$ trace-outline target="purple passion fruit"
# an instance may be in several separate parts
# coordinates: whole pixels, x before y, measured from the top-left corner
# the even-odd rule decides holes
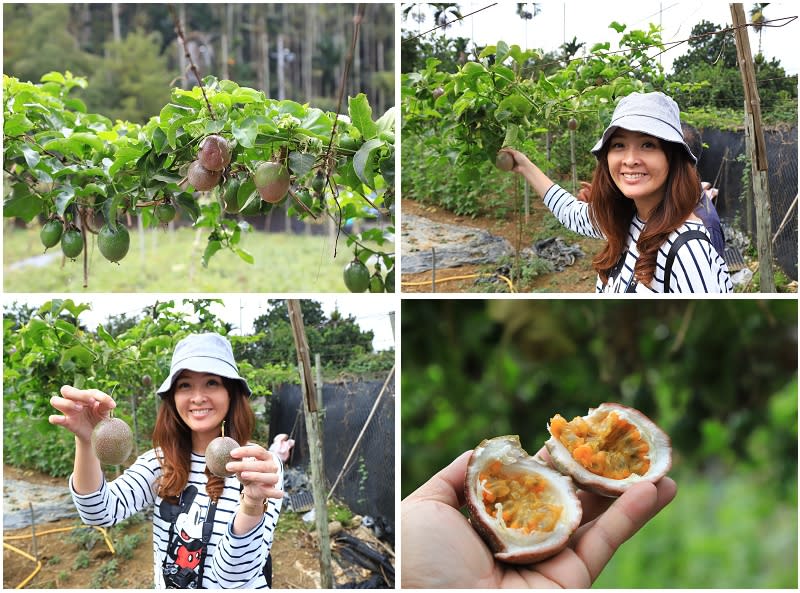
[[[539,561],[556,554],[566,546],[571,535],[580,524],[582,513],[581,505],[576,495],[572,480],[531,457],[521,448],[518,436],[510,435],[485,440],[474,450],[468,465],[465,483],[465,493],[472,524],[493,552],[496,559],[515,564],[526,564]]]
[[[107,418],[102,420],[94,427],[91,437],[91,443],[95,454],[101,463],[108,465],[119,465],[126,461],[130,455],[133,448],[133,432],[126,422],[118,418]]]
[[[511,171],[515,165],[515,161],[513,156],[508,152],[504,151],[500,151],[497,155],[495,163],[496,167],[501,170],[507,172]]]
[[[222,436],[214,439],[208,444],[205,455],[206,457],[206,465],[210,472],[215,475],[224,478],[234,475],[226,470],[226,464],[234,460],[229,453],[240,446],[238,442],[232,438],[227,436]]]
[[[228,143],[223,137],[216,135],[209,135],[202,140],[198,152],[197,159],[202,166],[207,170],[212,171],[222,171],[227,167],[231,159],[230,149]]]
[[[202,166],[199,160],[195,160],[190,165],[187,174],[187,178],[190,185],[199,191],[207,191],[213,189],[219,182],[222,175],[220,171],[211,171]]]
[[[551,437],[546,443],[553,467],[562,473],[569,476],[585,489],[607,496],[618,496],[634,484],[641,481],[658,482],[671,468],[671,444],[668,436],[646,416],[637,410],[617,404],[605,403],[596,408],[590,409],[588,415],[575,418],[569,422],[558,414],[550,420],[548,427]]]

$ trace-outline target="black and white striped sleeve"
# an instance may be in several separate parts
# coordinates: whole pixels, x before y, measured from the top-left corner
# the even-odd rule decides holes
[[[76,493],[73,486],[72,476],[70,476],[69,484],[75,506],[83,522],[88,525],[113,526],[154,503],[153,486],[161,469],[153,449],[141,456],[120,476],[108,484],[104,479],[100,489],[96,492],[84,495]]]
[[[544,195],[544,203],[564,226],[576,233],[595,238],[604,238],[599,230],[593,226],[589,217],[589,204],[579,200],[555,183]]]
[[[670,282],[670,293],[728,293],[733,291],[733,286],[726,265],[710,242],[699,239],[691,239],[678,249],[672,268]],[[664,245],[667,250],[671,242]]]

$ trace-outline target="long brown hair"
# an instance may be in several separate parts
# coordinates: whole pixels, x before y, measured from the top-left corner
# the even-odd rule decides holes
[[[634,270],[636,281],[649,286],[655,272],[658,250],[672,232],[678,228],[687,219],[698,204],[700,193],[700,181],[694,164],[680,145],[661,140],[661,146],[666,155],[669,169],[664,197],[650,214],[637,242],[639,254]],[[607,241],[603,249],[593,258],[593,265],[604,284],[608,281],[609,273],[618,262],[624,250],[631,222],[636,212],[635,202],[624,196],[613,180],[608,167],[607,156],[609,142],[598,153],[598,162],[591,185],[589,214],[592,222],[603,234]]]
[[[175,406],[174,385],[164,397],[157,415],[153,436],[154,448],[162,450],[159,459],[162,471],[158,486],[158,494],[169,501],[175,503],[187,484],[191,466],[191,455],[192,445],[191,430],[180,417]],[[249,442],[255,426],[255,416],[239,380],[222,377],[223,384],[229,395],[229,409],[225,419],[225,434],[243,445]],[[216,501],[222,493],[224,486],[224,479],[211,474],[206,467],[205,473],[207,477],[206,491],[210,498]]]

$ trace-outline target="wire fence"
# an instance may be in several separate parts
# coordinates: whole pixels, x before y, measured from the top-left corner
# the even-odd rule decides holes
[[[743,131],[718,130],[708,128],[698,131],[704,146],[699,157],[698,167],[702,180],[712,183],[719,189],[716,205],[721,218],[728,228],[733,229],[733,236],[726,237],[728,242],[737,241],[737,236],[745,236],[754,248],[757,242],[755,212],[750,173],[750,164],[746,159],[746,143]],[[797,280],[798,234],[797,216],[798,174],[798,135],[797,126],[783,126],[764,130],[767,147],[769,195],[771,219],[771,236],[774,258],[778,266],[793,280]]]
[[[394,379],[391,379],[376,410],[334,493],[334,498],[342,500],[356,513],[387,519],[390,523],[394,524],[395,482],[395,408]],[[357,381],[325,384],[323,388],[323,454],[326,480],[328,488],[334,483],[358,437],[383,386],[383,381]],[[287,465],[291,467],[308,467],[310,456],[302,406],[303,400],[300,386],[286,384],[275,390],[272,396],[270,431],[272,437],[281,433],[288,434],[297,441]]]

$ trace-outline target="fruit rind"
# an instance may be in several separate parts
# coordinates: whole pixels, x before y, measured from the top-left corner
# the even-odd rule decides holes
[[[227,436],[221,436],[212,440],[207,447],[206,452],[206,465],[210,472],[219,477],[225,478],[235,475],[225,469],[226,464],[233,460],[230,456],[230,451],[239,447],[238,442],[232,438]]]
[[[465,476],[465,495],[472,525],[491,549],[496,559],[512,564],[527,564],[543,560],[557,553],[567,545],[570,536],[580,524],[582,511],[572,480],[530,456],[521,448],[518,435],[505,435],[482,441],[474,450]],[[517,469],[526,474],[538,474],[546,479],[552,492],[558,496],[563,510],[555,529],[545,533],[535,531],[529,534],[506,526],[503,521],[492,517],[485,511],[481,491],[480,474],[482,469],[493,461],[500,461],[504,468]]]
[[[573,480],[583,488],[604,496],[617,497],[635,484],[641,482],[649,482],[654,483],[664,477],[671,467],[671,444],[668,435],[646,416],[637,410],[620,404],[612,403],[604,403],[596,408],[592,408],[584,418],[589,418],[605,412],[616,412],[620,417],[634,425],[649,448],[650,466],[644,475],[633,473],[625,479],[613,479],[593,473],[576,461],[570,452],[558,438],[553,435],[550,422],[547,427],[552,436],[545,444],[550,457],[551,465],[561,473],[571,476]]]
[[[131,453],[133,446],[133,433],[128,424],[119,418],[107,418],[102,420],[94,427],[91,438],[92,448],[100,462],[107,465],[118,465],[127,460]],[[101,439],[107,441],[102,444]]]

